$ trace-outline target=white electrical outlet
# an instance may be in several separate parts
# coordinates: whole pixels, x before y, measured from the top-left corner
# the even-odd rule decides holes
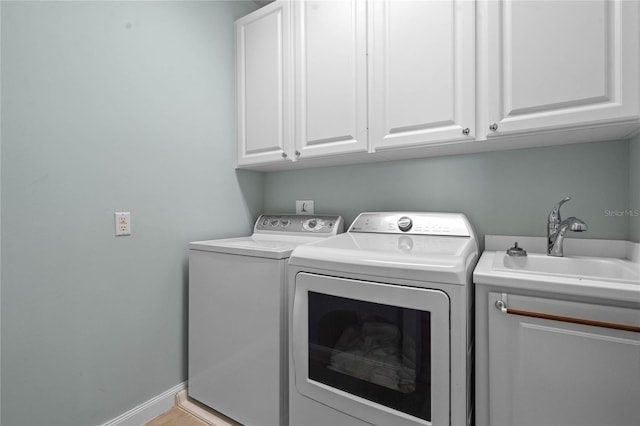
[[[313,215],[314,213],[314,201],[312,200],[297,200],[296,203],[296,214],[309,215]]]
[[[120,236],[131,235],[131,221],[130,212],[115,212],[114,215],[115,235]]]

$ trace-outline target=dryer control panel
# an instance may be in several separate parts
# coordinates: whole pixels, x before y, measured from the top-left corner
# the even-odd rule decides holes
[[[425,235],[458,236],[470,237],[472,233],[471,225],[463,214],[457,213],[435,213],[413,212],[375,212],[373,213],[361,213],[352,224],[348,232],[369,233],[379,233]]]
[[[333,215],[296,215],[279,214],[275,215],[261,215],[256,222],[254,229],[255,233],[299,234],[310,235],[308,234],[337,235],[343,231],[343,221],[341,216]]]

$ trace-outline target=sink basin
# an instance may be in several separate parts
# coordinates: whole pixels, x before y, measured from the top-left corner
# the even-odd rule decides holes
[[[640,285],[640,264],[627,260],[613,258],[573,256],[563,257],[554,257],[543,254],[530,253],[527,257],[516,257],[497,252],[491,269],[502,271],[513,272],[532,275],[557,276],[579,279],[603,280],[610,281],[636,282]]]
[[[547,296],[554,294],[561,298],[576,296],[583,299],[600,300],[640,309],[640,243],[617,240],[570,239],[565,241],[565,253],[571,253],[562,257],[546,256],[547,239],[543,237],[509,236],[486,236],[485,249],[474,270],[473,277],[475,285],[488,285],[493,291],[520,292],[544,292]],[[529,252],[527,257],[506,256],[505,249],[514,245],[515,240]]]

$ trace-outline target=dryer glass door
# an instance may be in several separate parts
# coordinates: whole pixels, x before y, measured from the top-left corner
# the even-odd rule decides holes
[[[299,392],[315,400],[361,419],[379,424],[449,424],[449,297],[442,291],[299,273],[296,278],[292,336],[296,386]]]

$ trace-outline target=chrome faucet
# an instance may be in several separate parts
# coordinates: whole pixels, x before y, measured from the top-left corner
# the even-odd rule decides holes
[[[549,214],[548,218],[547,235],[547,254],[550,256],[563,257],[563,243],[565,235],[568,230],[575,232],[582,232],[588,230],[587,225],[581,220],[575,217],[569,217],[568,219],[562,220],[560,214],[560,207],[565,203],[571,199],[571,197],[566,197],[556,204]]]

